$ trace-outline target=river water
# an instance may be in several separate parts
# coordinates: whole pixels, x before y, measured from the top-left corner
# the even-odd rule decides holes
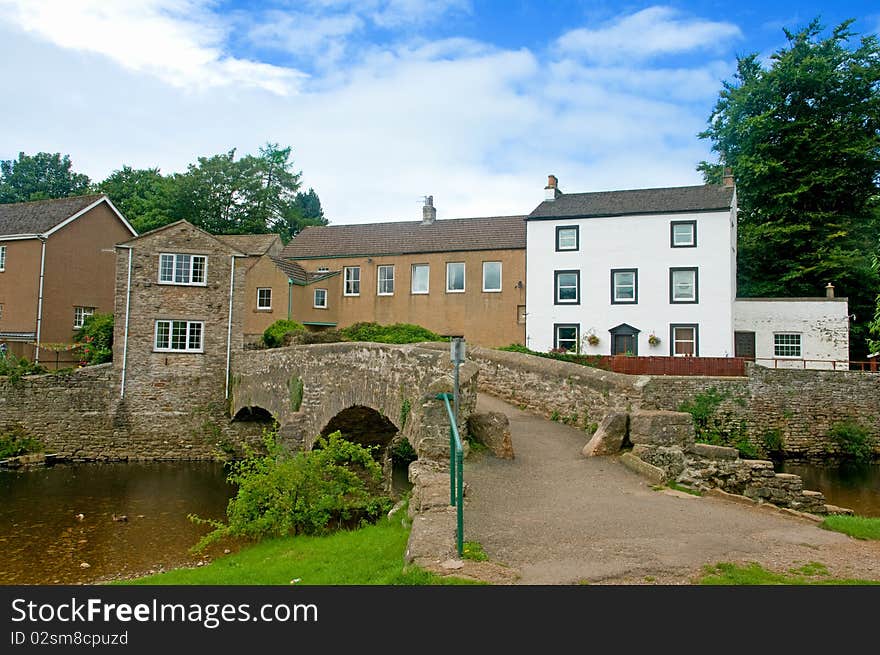
[[[793,463],[784,462],[776,465],[777,472],[792,473],[802,477],[805,489],[818,490],[825,495],[827,502],[838,506],[853,509],[856,514],[872,517],[880,517],[880,462],[861,464],[853,462],[844,462],[834,465]]]
[[[187,552],[210,528],[193,524],[186,517],[191,513],[204,518],[224,519],[227,502],[235,489],[225,482],[223,464],[210,462],[171,462],[165,463],[125,463],[62,465],[18,471],[0,471],[0,584],[69,584],[84,583],[197,563],[199,558]]]

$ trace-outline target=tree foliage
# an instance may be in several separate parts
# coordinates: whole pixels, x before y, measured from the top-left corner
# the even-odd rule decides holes
[[[871,266],[871,256],[876,250],[880,213],[878,209],[878,180],[880,176],[880,46],[875,36],[862,37],[857,44],[848,20],[822,38],[823,28],[816,19],[796,33],[785,31],[789,44],[772,55],[766,68],[756,53],[739,59],[734,82],[725,82],[706,129],[699,137],[712,140],[712,149],[719,154],[720,164],[701,163],[698,168],[708,181],[716,181],[722,166],[731,166],[736,180],[739,209],[738,230],[738,292],[740,296],[817,296],[830,281],[840,295],[849,296],[851,312],[857,314],[851,330],[852,357],[864,355],[866,328],[880,284],[877,272]]]
[[[158,168],[142,169],[134,169],[129,166],[125,166],[115,171],[97,186],[98,190],[106,194],[114,204],[140,234],[177,220],[172,213],[173,178],[163,176]]]
[[[114,315],[110,313],[97,313],[84,318],[82,327],[74,335],[74,341],[81,345],[82,353],[82,362],[86,364],[99,364],[111,361],[114,329]]]
[[[10,203],[59,198],[87,194],[90,189],[90,180],[88,176],[73,171],[71,161],[68,155],[62,156],[58,153],[39,152],[33,156],[20,152],[17,160],[0,160],[0,203]]]

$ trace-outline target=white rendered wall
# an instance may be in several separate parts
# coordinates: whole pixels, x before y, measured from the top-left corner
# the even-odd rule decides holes
[[[795,298],[781,299],[772,298],[768,299],[737,299],[734,304],[734,326],[736,331],[755,331],[755,349],[756,363],[767,367],[790,368],[814,368],[831,369],[834,361],[845,369],[848,361],[849,333],[848,302],[846,298]],[[801,337],[801,358],[777,358],[774,354],[774,334],[781,333],[799,333]],[[811,362],[801,360],[821,360]]]
[[[582,352],[589,354],[610,354],[611,342],[609,329],[624,323],[639,329],[638,356],[670,356],[670,324],[698,324],[698,356],[733,356],[733,303],[735,292],[734,265],[735,223],[732,211],[575,219],[527,220],[527,320],[526,325],[527,347],[544,352],[553,347],[553,325],[559,323],[576,323],[581,325]],[[669,267],[698,267],[698,304],[670,304]],[[638,304],[629,305],[611,304],[611,269],[638,268]],[[581,270],[580,305],[554,305],[554,270]],[[695,220],[697,225],[697,248],[673,248],[670,244],[670,222]],[[573,252],[555,252],[556,226],[579,225],[580,249]],[[591,329],[600,339],[594,347],[583,341]],[[653,333],[662,340],[658,346],[650,346],[647,338]]]

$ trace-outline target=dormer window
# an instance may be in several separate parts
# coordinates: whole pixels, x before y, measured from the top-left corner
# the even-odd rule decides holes
[[[206,286],[206,275],[207,257],[202,255],[176,254],[160,253],[159,284]]]

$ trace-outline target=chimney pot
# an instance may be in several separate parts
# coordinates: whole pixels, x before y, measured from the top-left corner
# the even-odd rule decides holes
[[[548,175],[548,182],[545,188],[545,200],[552,201],[559,197],[562,193],[558,187],[558,178],[554,175]]]
[[[833,284],[829,283],[828,283],[825,288],[826,292],[826,298],[834,298],[835,296],[835,288]]]
[[[430,225],[434,223],[436,219],[436,209],[433,205],[433,195],[425,196],[423,210],[422,225]]]

